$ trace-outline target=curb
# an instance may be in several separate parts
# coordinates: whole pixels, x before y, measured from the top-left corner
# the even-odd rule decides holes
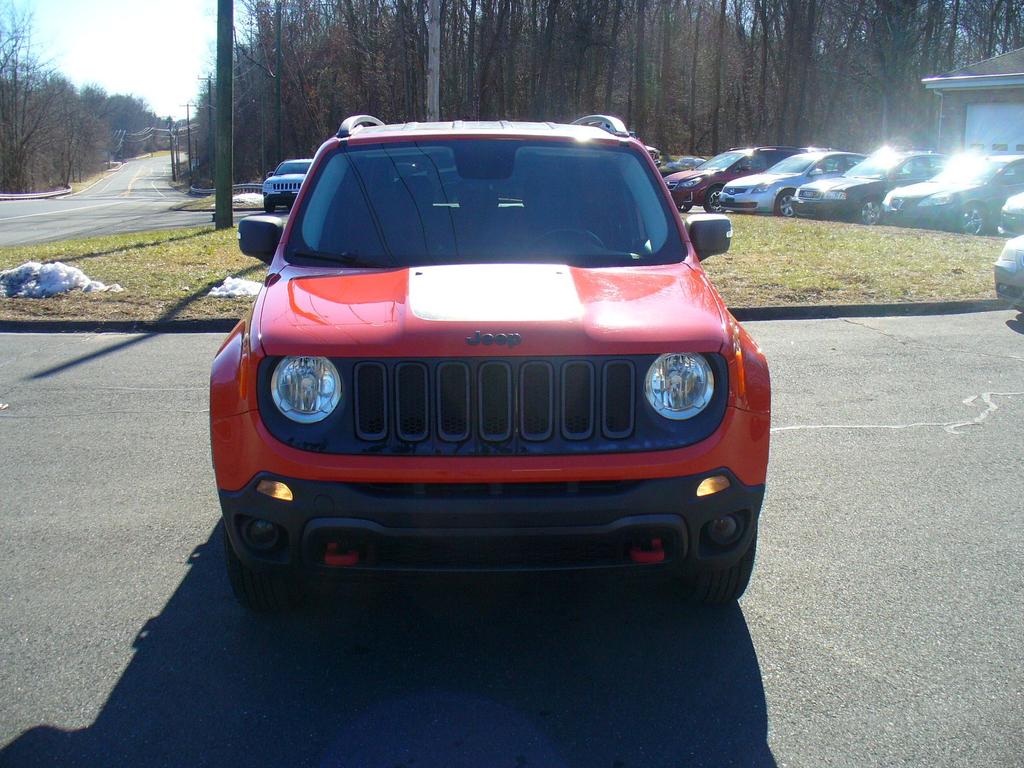
[[[751,321],[821,319],[834,319],[848,317],[888,317],[921,316],[995,311],[1012,309],[999,299],[968,301],[905,303],[901,304],[807,305],[741,308],[732,310],[733,317],[742,322]],[[0,320],[0,333],[200,333],[229,332],[241,318],[212,318],[206,319],[160,320],[150,321],[126,321]]]

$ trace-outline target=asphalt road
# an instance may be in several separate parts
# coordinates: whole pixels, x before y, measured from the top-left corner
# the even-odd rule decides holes
[[[0,765],[486,767],[677,768],[681,766],[1020,766],[1024,752],[1024,475],[1024,315],[992,313],[943,317],[749,323],[772,363],[775,431],[757,567],[750,589],[738,607],[713,610],[681,605],[667,589],[593,579],[537,578],[420,580],[347,589],[282,619],[254,618],[235,606],[225,579],[206,432],[208,363],[220,340],[214,336],[0,335],[0,480]]]
[[[211,213],[205,212],[171,211],[172,206],[188,198],[170,186],[170,162],[168,156],[129,160],[117,171],[107,176],[91,187],[75,195],[53,199],[0,202],[0,247],[72,238],[156,229],[196,226],[211,223]]]

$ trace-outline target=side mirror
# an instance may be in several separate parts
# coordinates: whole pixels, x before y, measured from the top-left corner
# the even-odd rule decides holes
[[[809,177],[814,177],[824,175],[825,171],[821,168],[813,168],[808,174]]]
[[[283,231],[283,221],[276,216],[248,216],[240,220],[238,226],[238,237],[240,250],[246,255],[258,258],[268,264],[272,262]]]
[[[270,170],[272,171],[268,171],[265,176],[265,179],[269,179],[270,178],[274,175],[274,171]]]
[[[696,251],[698,259],[702,261],[710,256],[727,252],[729,249],[733,232],[731,222],[727,216],[720,214],[694,214],[687,217],[685,223],[689,237]]]

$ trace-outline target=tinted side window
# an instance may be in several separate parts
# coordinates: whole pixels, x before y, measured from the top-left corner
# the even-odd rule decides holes
[[[815,167],[825,173],[843,172],[850,166],[845,163],[846,158],[843,156],[829,156],[820,161]]]
[[[767,150],[761,154],[767,159],[767,166],[769,167],[795,154],[792,152],[781,150]]]
[[[1001,175],[1002,182],[1006,185],[1017,185],[1024,184],[1024,161],[1020,161],[1010,164],[1006,167]]]
[[[841,172],[845,172],[859,163],[864,158],[854,155],[844,156],[841,159]]]
[[[931,156],[927,158],[929,166],[929,172],[930,176],[936,175],[942,171],[946,163],[946,158],[938,156]]]

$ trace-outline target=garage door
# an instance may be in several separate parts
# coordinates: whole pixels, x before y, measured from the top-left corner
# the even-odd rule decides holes
[[[974,149],[987,153],[1000,152],[1024,153],[1024,104],[998,103],[1000,104],[967,104],[965,135],[965,148]]]

